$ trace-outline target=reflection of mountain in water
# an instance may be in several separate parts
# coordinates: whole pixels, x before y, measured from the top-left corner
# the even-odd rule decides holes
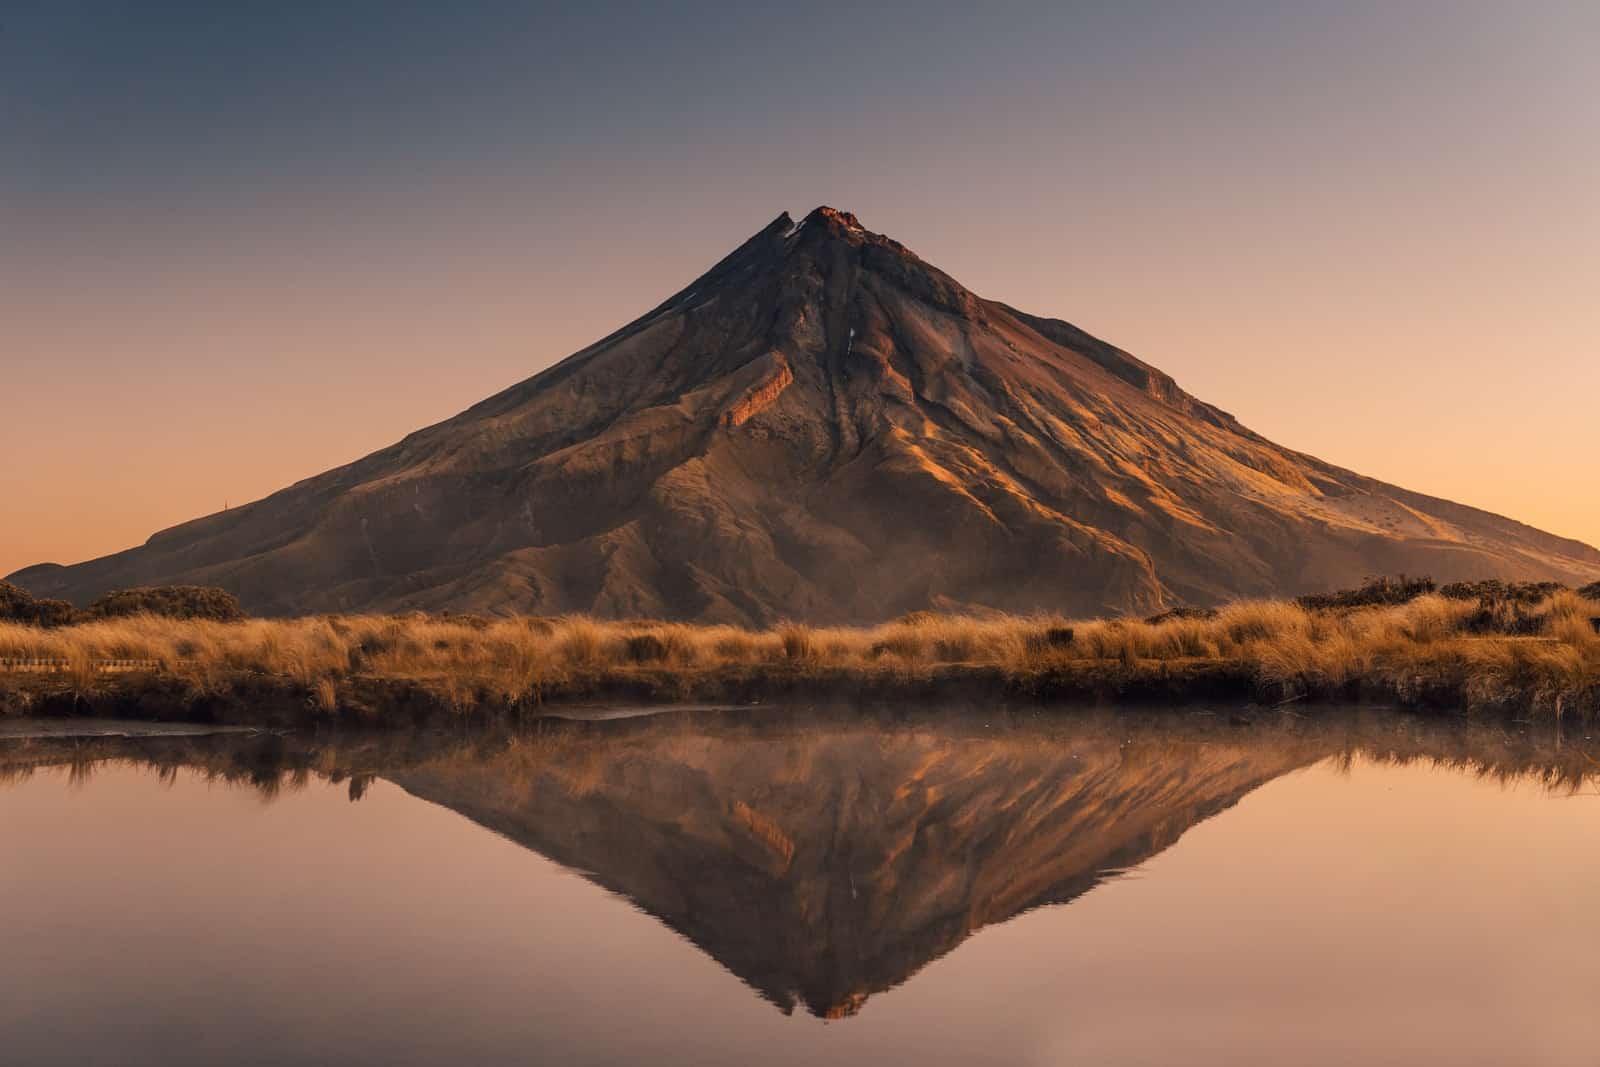
[[[869,995],[897,985],[983,927],[1041,905],[1071,900],[1121,868],[1141,862],[1262,783],[1327,753],[1313,744],[1263,746],[1235,741],[1128,740],[1121,730],[1002,730],[855,723],[824,728],[685,730],[670,724],[621,736],[567,735],[552,743],[514,745],[484,758],[433,761],[389,776],[413,794],[442,804],[621,893],[698,945],[786,1012],[798,1001],[819,1016],[851,1015]]]
[[[860,715],[673,715],[645,721],[541,725],[528,733],[446,738],[426,735],[169,737],[114,740],[0,740],[0,786],[41,766],[67,764],[84,779],[104,760],[130,760],[170,775],[180,766],[272,793],[319,777],[349,781],[356,800],[373,776],[388,777],[416,796],[441,804],[620,893],[698,946],[786,1012],[799,1003],[819,1016],[851,1015],[872,994],[899,984],[985,926],[1039,906],[1071,900],[1121,869],[1159,853],[1192,826],[1281,774],[1326,757],[1423,758],[1482,774],[1537,777],[1554,786],[1578,786],[1596,773],[1595,753],[1556,734],[1515,733],[1496,727],[1427,724],[1391,715],[1293,720],[1238,730],[1198,716],[1139,719],[1079,715],[1012,720],[984,712],[896,721]]]

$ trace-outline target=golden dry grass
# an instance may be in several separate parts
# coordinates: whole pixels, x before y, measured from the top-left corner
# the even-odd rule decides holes
[[[1330,611],[1310,611],[1291,602],[1257,601],[1230,604],[1213,618],[1177,618],[1155,623],[1124,619],[1075,621],[1053,616],[973,617],[920,613],[874,627],[822,627],[787,622],[769,631],[646,621],[408,616],[332,616],[226,623],[140,615],[49,629],[0,622],[0,657],[64,658],[74,685],[87,692],[99,684],[92,663],[105,659],[150,659],[198,693],[220,692],[244,675],[270,676],[303,687],[317,707],[337,707],[341,682],[363,676],[412,681],[461,708],[487,697],[521,702],[577,680],[666,672],[688,677],[732,669],[790,674],[827,671],[925,674],[952,664],[996,668],[1015,676],[1042,676],[1092,668],[1113,675],[1164,663],[1172,674],[1187,665],[1225,664],[1249,675],[1264,691],[1284,696],[1329,693],[1354,685],[1406,699],[1432,690],[1457,693],[1468,706],[1502,706],[1561,713],[1600,711],[1600,638],[1590,620],[1600,616],[1600,603],[1563,590],[1532,608],[1537,635],[1482,634],[1480,604],[1430,595],[1396,606]]]

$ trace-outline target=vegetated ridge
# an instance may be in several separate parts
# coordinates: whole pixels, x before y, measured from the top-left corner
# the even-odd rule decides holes
[[[1378,573],[1428,573],[1445,582],[1491,578],[1583,584],[1600,578],[1600,551],[1498,516],[1388,485],[1270,443],[1147,364],[1069,324],[978,297],[892,239],[867,231],[849,213],[821,207],[797,224],[784,213],[660,307],[551,368],[393,446],[252,503],[160,532],[141,547],[75,566],[39,565],[11,576],[30,592],[83,604],[115,588],[155,585],[221,586],[256,614],[424,610],[647,617],[764,625],[786,617],[826,623],[877,621],[911,610],[1115,613],[1330,590]]]

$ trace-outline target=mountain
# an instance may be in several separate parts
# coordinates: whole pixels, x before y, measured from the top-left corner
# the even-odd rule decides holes
[[[82,603],[115,587],[155,584],[221,585],[258,613],[425,609],[649,616],[764,624],[784,615],[822,621],[872,621],[917,608],[1116,612],[1344,587],[1376,572],[1579,582],[1600,579],[1600,551],[1491,514],[1387,485],[1275,445],[1183,390],[1166,374],[1068,324],[979,298],[893,240],[865,230],[851,214],[821,207],[796,224],[785,213],[652,312],[538,375],[388,448],[252,503],[158,533],[141,547],[75,566],[28,567],[10,579],[33,593]]]

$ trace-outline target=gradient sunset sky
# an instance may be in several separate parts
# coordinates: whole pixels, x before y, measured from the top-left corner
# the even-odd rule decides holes
[[[38,561],[69,563],[131,546],[162,527],[246,501],[391,443],[541,369],[649,309],[777,215],[829,204],[852,211],[983,295],[1074,322],[1149,361],[1267,437],[1341,465],[1600,544],[1600,3],[1485,2],[950,5],[396,3],[21,2],[0,14],[0,575]]]

